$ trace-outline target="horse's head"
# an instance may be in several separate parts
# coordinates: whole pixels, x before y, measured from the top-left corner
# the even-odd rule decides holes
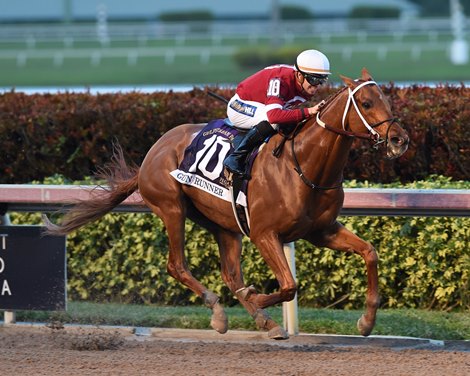
[[[387,157],[392,159],[400,156],[408,149],[409,137],[406,131],[398,124],[397,119],[393,117],[390,105],[387,99],[380,88],[372,78],[366,69],[364,68],[360,79],[355,80],[342,76],[341,77],[348,89],[344,91],[344,96],[347,96],[342,117],[342,122],[343,130],[351,132],[353,135],[365,138],[369,138],[375,142],[375,146],[382,144],[387,148]]]

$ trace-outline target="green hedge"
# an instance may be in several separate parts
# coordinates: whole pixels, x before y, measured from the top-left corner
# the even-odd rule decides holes
[[[283,20],[295,20],[293,21],[302,20],[310,20],[314,18],[314,14],[307,8],[303,6],[293,5],[285,5],[280,7],[280,18]]]
[[[108,161],[112,153],[112,144],[116,139],[122,144],[128,157],[139,164],[154,142],[164,133],[178,124],[189,122],[199,122],[223,116],[224,106],[198,89],[188,93],[160,92],[148,95],[135,92],[126,94],[104,94],[100,95],[68,93],[56,95],[44,94],[29,95],[12,92],[0,94],[0,136],[2,151],[0,155],[0,183],[22,183],[34,180],[40,180],[58,173],[72,180],[82,180]],[[227,95],[227,91],[220,90],[221,95]]]
[[[400,17],[401,11],[398,7],[388,6],[355,6],[349,13],[348,17],[352,19],[395,19]]]
[[[278,64],[285,64],[292,65],[299,53],[299,47],[285,46],[274,49],[272,48],[246,47],[241,48],[236,51],[233,56],[233,59],[238,66],[244,69],[260,69],[267,66]]]
[[[470,218],[380,217],[344,217],[340,220],[350,229],[375,246],[379,255],[379,278],[382,306],[388,308],[411,307],[415,308],[456,309],[470,308],[470,256],[469,252],[470,236]],[[67,242],[68,256],[68,293],[71,300],[80,300],[182,304],[198,301],[192,293],[170,277],[166,271],[168,244],[162,222],[152,214],[109,214],[95,224],[84,228],[68,236]],[[315,307],[362,308],[365,299],[366,279],[364,261],[358,256],[317,248],[300,240],[296,245],[297,271],[300,304]],[[237,304],[235,299],[221,280],[217,247],[211,236],[188,220],[186,227],[186,252],[192,272],[201,282],[220,295],[225,304]],[[248,240],[244,239],[242,263],[246,283],[254,285],[261,292],[271,292],[277,289],[277,283],[256,249]],[[470,188],[470,182],[451,182],[449,178],[435,177],[429,182],[416,182],[406,186],[412,188]],[[11,217],[14,224],[39,223],[39,215],[13,213]],[[372,186],[351,181],[348,186]],[[55,178],[45,183],[62,183],[62,179]]]
[[[191,122],[206,122],[215,118],[225,117],[225,105],[208,95],[207,91],[212,90],[228,99],[235,90],[228,88],[204,88],[182,93],[171,92],[111,94],[96,95],[71,93],[26,95],[22,93],[9,92],[0,94],[0,183],[25,183],[34,180],[41,180],[57,173],[73,180],[82,180],[108,161],[112,152],[112,142],[117,139],[131,160],[139,164],[152,144],[166,131],[180,124]],[[345,172],[345,179],[366,180],[381,183],[388,183],[399,180],[403,182],[424,179],[432,174],[443,175],[459,180],[468,180],[470,173],[470,107],[468,103],[470,88],[463,86],[439,86],[434,88],[417,86],[400,88],[390,84],[381,87],[390,99],[394,112],[411,135],[410,150],[397,160],[389,161],[385,159],[383,153],[374,151],[367,142],[358,140],[354,143]],[[324,87],[313,100],[318,101],[339,89],[332,87]]]
[[[214,20],[214,16],[212,12],[208,10],[191,10],[187,11],[164,12],[159,15],[159,19],[164,22],[181,22],[202,21],[210,21]]]

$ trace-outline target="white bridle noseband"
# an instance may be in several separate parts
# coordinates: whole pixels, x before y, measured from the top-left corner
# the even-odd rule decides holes
[[[366,81],[357,86],[353,91],[348,86],[348,99],[343,113],[342,122],[343,129],[345,130],[345,122],[347,113],[352,102],[358,115],[369,132],[376,137],[379,137],[379,135],[368,123],[364,117],[359,109],[354,97],[354,95],[358,90],[367,85],[377,85],[376,81]]]

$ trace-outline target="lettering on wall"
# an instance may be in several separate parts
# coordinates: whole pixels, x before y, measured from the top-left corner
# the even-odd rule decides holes
[[[0,234],[0,251],[1,249],[0,256],[0,296],[10,295],[11,297],[12,293],[7,279],[2,278],[7,267],[3,257],[3,252],[7,251],[7,240],[8,234]]]

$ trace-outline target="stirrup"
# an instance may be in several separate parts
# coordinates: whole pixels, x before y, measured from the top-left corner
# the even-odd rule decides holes
[[[246,172],[246,166],[244,166],[243,172],[241,172],[237,170],[231,168],[224,163],[223,165],[227,172],[230,173],[227,175],[233,179],[234,176],[236,176],[242,179],[246,179],[249,175]]]
[[[230,169],[226,168],[226,172],[227,172],[225,175],[227,179],[227,180],[232,181],[235,179],[233,178],[237,178],[241,180],[249,180],[251,179],[251,175],[250,174],[246,172],[242,173],[237,172],[233,172]]]

